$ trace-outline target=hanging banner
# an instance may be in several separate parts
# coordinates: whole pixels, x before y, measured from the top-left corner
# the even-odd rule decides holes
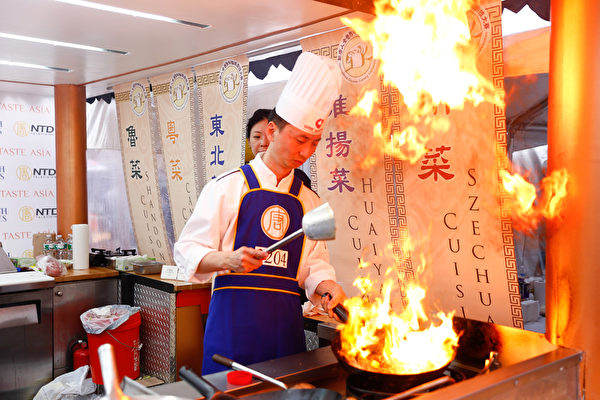
[[[156,163],[150,124],[149,90],[142,80],[131,83],[115,86],[115,95],[124,173],[132,222],[139,252],[166,264],[172,264],[172,254],[167,237],[162,207]]]
[[[222,173],[238,167],[244,163],[245,157],[245,125],[247,109],[247,80],[249,67],[247,57],[239,56],[228,60],[206,64],[195,68],[198,91],[198,101],[200,113],[200,130],[202,134],[204,145],[202,158],[205,162],[204,168],[206,180],[214,178]]]
[[[192,69],[184,71],[171,73],[151,78],[152,90],[158,113],[158,119],[166,176],[169,202],[171,209],[174,233],[177,238],[194,208],[200,190],[198,166],[195,156],[198,152],[193,150],[198,148],[196,131],[194,121],[193,98],[192,94],[194,81]]]
[[[348,114],[366,90],[378,89],[381,116],[371,115],[371,120],[380,118],[383,132],[404,131],[406,108],[397,90],[383,84],[378,76],[371,46],[348,29],[306,39],[302,43],[303,49],[337,60],[344,79],[342,91],[327,122],[316,154],[311,161],[311,177],[321,198],[332,205],[336,219],[336,240],[328,243],[331,261],[336,269],[338,279],[349,295],[358,295],[358,290],[351,286],[356,277],[366,275],[383,282],[387,267],[395,265],[399,297],[405,296],[405,285],[418,278],[427,288],[426,303],[445,312],[455,311],[457,316],[523,328],[510,216],[498,177],[498,170],[506,167],[506,139],[504,109],[486,101],[476,106],[468,102],[462,110],[434,109],[450,121],[449,131],[427,143],[429,151],[412,163],[393,158],[391,149],[384,149],[377,154],[372,151],[373,127]],[[500,93],[503,89],[502,62],[501,5],[498,0],[475,8],[468,15],[473,37],[479,40],[478,70]]]
[[[54,101],[52,96],[44,96],[5,92],[0,94],[0,241],[5,252],[12,257],[33,257],[33,234],[40,232],[56,232],[57,224],[56,189],[55,134],[55,120]]]

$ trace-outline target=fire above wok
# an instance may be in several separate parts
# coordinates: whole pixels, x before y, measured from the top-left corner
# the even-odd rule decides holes
[[[443,370],[454,358],[459,336],[453,329],[452,314],[437,313],[430,321],[420,302],[425,298],[425,290],[416,286],[408,287],[407,292],[407,303],[400,312],[396,313],[390,305],[393,281],[389,280],[384,283],[382,296],[369,301],[362,297],[347,299],[344,304],[348,311],[348,320],[340,327],[338,340],[332,349],[340,362],[359,371],[368,371],[379,374],[400,375],[412,375]]]

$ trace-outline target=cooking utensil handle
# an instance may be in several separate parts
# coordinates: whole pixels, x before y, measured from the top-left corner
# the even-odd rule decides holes
[[[212,398],[219,390],[211,383],[205,379],[199,376],[185,366],[182,366],[179,371],[179,375],[188,383],[191,385],[208,400]]]
[[[226,366],[235,370],[239,370],[248,372],[264,381],[267,381],[284,389],[287,390],[288,388],[286,384],[280,381],[270,377],[257,371],[240,364],[226,357],[222,356],[218,354],[213,354],[212,359],[216,362],[222,365]]]
[[[346,323],[347,323],[348,319],[348,311],[342,304],[338,304],[333,308],[333,312],[337,315],[341,322]]]
[[[346,323],[348,320],[348,310],[340,303],[339,303],[333,308],[333,312],[337,315],[341,322]],[[329,292],[328,292],[326,292],[321,295],[323,297],[328,296],[330,301],[332,297]]]
[[[275,243],[264,250],[265,252],[270,253],[288,243],[294,239],[298,237],[303,233],[303,229],[301,227],[300,229],[291,234]]]

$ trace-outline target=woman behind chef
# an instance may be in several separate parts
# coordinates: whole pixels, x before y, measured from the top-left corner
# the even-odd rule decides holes
[[[265,152],[269,145],[269,141],[265,132],[267,125],[271,118],[275,115],[274,110],[268,109],[257,109],[247,122],[246,131],[248,143],[254,157],[261,152]],[[310,179],[305,172],[298,168],[294,170],[294,175],[301,179],[303,183],[306,187],[311,188],[311,183]]]

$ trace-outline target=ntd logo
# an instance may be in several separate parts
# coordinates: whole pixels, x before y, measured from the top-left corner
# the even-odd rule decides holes
[[[33,176],[36,177],[52,177],[56,175],[56,169],[52,168],[33,168]]]
[[[55,216],[57,215],[57,208],[36,208],[35,213],[36,217],[43,217],[41,218]]]
[[[50,125],[33,125],[32,123],[30,130],[31,134],[49,134],[54,133],[54,127]]]

